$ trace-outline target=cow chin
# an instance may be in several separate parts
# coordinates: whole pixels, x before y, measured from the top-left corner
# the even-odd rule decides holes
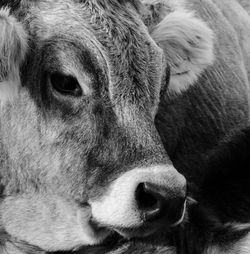
[[[90,245],[96,245],[101,243],[112,233],[106,229],[96,227],[91,221],[91,212],[90,207],[82,207],[71,201],[65,200],[60,197],[51,195],[33,195],[29,196],[12,197],[4,199],[1,209],[1,221],[7,233],[17,240],[30,245],[38,247],[43,250],[51,252],[52,251],[71,250],[76,249],[82,246]]]

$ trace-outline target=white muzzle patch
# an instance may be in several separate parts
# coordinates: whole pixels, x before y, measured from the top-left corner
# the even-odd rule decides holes
[[[145,168],[137,168],[123,174],[111,184],[108,192],[100,200],[91,200],[90,203],[92,210],[92,215],[93,219],[102,225],[116,228],[138,228],[144,223],[140,212],[138,208],[135,196],[136,189],[140,183],[148,182],[157,186],[170,189],[172,193],[177,193],[181,190],[185,191],[186,179],[180,174],[179,174],[173,166],[158,165]],[[181,219],[183,219],[183,214]]]

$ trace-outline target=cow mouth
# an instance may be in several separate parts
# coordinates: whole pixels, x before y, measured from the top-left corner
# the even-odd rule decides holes
[[[153,222],[146,222],[142,220],[140,223],[134,226],[126,227],[124,227],[112,225],[99,224],[94,218],[92,218],[91,223],[96,230],[109,230],[111,233],[111,238],[113,234],[118,234],[122,237],[126,239],[139,238],[145,238],[156,233],[164,230],[165,232],[168,231],[170,232],[172,229],[182,224],[185,218],[186,213],[187,201],[186,199],[185,201],[182,210],[178,219],[176,222],[168,226],[166,220],[164,220],[160,219]],[[110,236],[110,234],[107,238],[108,240]],[[104,242],[106,242],[106,239],[105,240]]]
[[[169,226],[167,226],[167,224],[166,220],[160,220],[153,222],[142,222],[140,226],[135,227],[125,228],[115,228],[114,230],[119,234],[124,237],[128,239],[133,238],[144,238],[154,234],[158,232],[164,231],[165,232],[169,232],[174,228],[178,226],[183,223],[186,213],[186,200],[179,218],[176,222]]]
[[[182,223],[186,213],[186,204],[185,204],[181,218],[174,224],[170,226],[166,226],[163,221],[160,220],[155,222],[145,222],[141,221],[140,223],[135,226],[127,227],[118,227],[104,224],[97,221],[92,217],[89,221],[89,225],[95,235],[99,236],[101,235],[105,235],[102,241],[93,245],[87,246],[82,246],[71,251],[65,252],[63,253],[67,254],[71,254],[75,253],[77,254],[86,253],[106,253],[124,244],[133,240],[133,242],[142,242],[146,244],[150,243],[150,241],[157,241],[157,237],[158,233],[164,232],[164,236],[166,234],[170,236],[172,231],[173,227],[176,227]],[[60,252],[53,252],[53,254],[63,254]]]
[[[98,235],[105,234],[109,235],[108,233],[111,231],[107,229],[107,227],[102,226],[98,224],[98,223],[91,219],[89,222],[89,224],[94,234]]]
[[[117,247],[118,246],[122,245],[125,241],[120,235],[115,232],[111,232],[104,240],[104,241],[98,244],[94,245],[86,246],[82,246],[73,250],[69,251],[65,251],[61,252],[62,251],[56,252],[48,252],[48,254],[86,254],[103,253],[107,253],[111,251]]]
[[[116,232],[124,238],[126,239],[139,238],[144,238],[149,236],[155,233],[157,230],[150,225],[146,224],[143,224],[139,227],[135,227],[123,228],[119,227],[114,229]]]

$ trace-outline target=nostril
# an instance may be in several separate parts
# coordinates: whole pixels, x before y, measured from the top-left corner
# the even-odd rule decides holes
[[[157,199],[156,193],[152,192],[151,188],[149,188],[148,183],[140,183],[137,188],[136,191],[135,195],[137,204],[139,210],[142,211],[143,219],[146,221],[154,220],[160,214],[161,210],[161,205],[158,198]]]
[[[136,200],[138,208],[143,216],[143,220],[148,222],[153,221],[160,220],[164,219],[169,225],[171,225],[179,221],[183,214],[184,209],[185,197],[184,193],[181,189],[180,192],[171,190],[151,183],[146,182],[144,183],[140,183],[137,187],[135,195]]]
[[[138,207],[141,210],[145,210],[150,209],[155,206],[157,205],[157,200],[154,196],[153,193],[150,193],[147,188],[146,183],[140,183],[137,188],[136,191],[136,199]]]

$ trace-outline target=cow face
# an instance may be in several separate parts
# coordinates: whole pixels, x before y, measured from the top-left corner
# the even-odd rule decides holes
[[[36,246],[43,250],[50,251],[72,249],[82,245],[90,245],[100,243],[114,230],[127,237],[147,235],[155,231],[164,220],[164,225],[173,226],[181,222],[184,213],[185,193],[185,180],[172,165],[164,150],[154,125],[154,121],[161,90],[166,84],[169,73],[162,51],[152,40],[139,16],[137,6],[131,1],[103,1],[43,0],[39,1],[21,1],[14,15],[21,20],[22,26],[6,9],[1,12],[0,23],[2,30],[0,51],[8,57],[0,63],[1,81],[9,90],[1,96],[6,99],[7,95],[12,99],[2,100],[1,117],[1,183],[3,187],[1,207],[1,225],[6,233],[6,241],[13,239]],[[14,84],[15,89],[7,87]]]

